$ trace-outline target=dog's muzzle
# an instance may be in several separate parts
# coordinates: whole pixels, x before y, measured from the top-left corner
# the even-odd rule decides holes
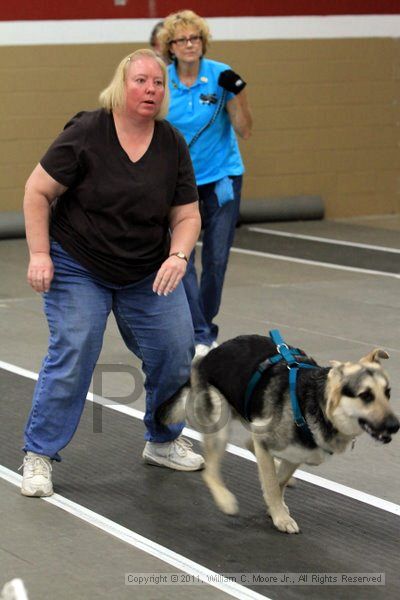
[[[358,421],[361,428],[365,431],[372,437],[376,439],[382,443],[386,444],[390,442],[393,434],[397,433],[400,427],[400,423],[396,416],[390,413],[380,424],[373,424],[364,419],[360,418]]]

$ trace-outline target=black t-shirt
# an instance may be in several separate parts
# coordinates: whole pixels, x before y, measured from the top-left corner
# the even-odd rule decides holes
[[[104,280],[120,285],[126,285],[142,279],[158,269],[168,254],[170,242],[168,216],[171,207],[195,202],[198,198],[191,160],[185,141],[179,132],[166,121],[156,121],[153,137],[145,154],[134,164],[119,143],[112,114],[100,109],[95,111],[79,113],[68,122],[64,130],[50,147],[40,162],[45,171],[68,189],[53,205],[50,229],[51,236],[62,245],[65,250],[86,268]]]

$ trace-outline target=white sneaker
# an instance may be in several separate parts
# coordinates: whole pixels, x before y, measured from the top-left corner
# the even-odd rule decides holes
[[[213,349],[219,346],[218,342],[215,339],[214,343],[213,341],[210,348]]]
[[[22,580],[16,578],[6,583],[1,591],[0,600],[29,600],[27,594],[26,589]]]
[[[154,465],[167,467],[172,469],[184,471],[196,471],[204,468],[204,460],[202,456],[191,451],[192,443],[184,437],[179,437],[171,442],[161,443],[147,442],[142,455],[146,463]]]
[[[49,457],[31,452],[27,452],[23,464],[20,468],[23,468],[23,479],[21,489],[21,494],[25,496],[36,497],[52,496],[53,490],[51,474],[52,470],[51,461]]]
[[[203,357],[207,355],[211,349],[211,347],[205,344],[203,344],[199,343],[201,344],[196,344],[195,349],[195,354],[194,358],[198,358]]]

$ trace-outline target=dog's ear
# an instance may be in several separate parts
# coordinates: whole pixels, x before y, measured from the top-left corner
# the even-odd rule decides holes
[[[389,358],[389,354],[384,350],[380,348],[374,348],[376,349],[372,350],[369,354],[364,357],[360,359],[360,362],[375,362],[380,363],[380,359],[387,359]]]

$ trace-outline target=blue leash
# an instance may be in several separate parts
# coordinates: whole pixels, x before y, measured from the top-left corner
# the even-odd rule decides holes
[[[277,354],[259,364],[256,371],[252,376],[247,387],[245,395],[245,418],[250,421],[251,405],[251,399],[255,388],[265,370],[283,360],[286,362],[289,373],[289,387],[291,404],[295,423],[300,428],[310,441],[315,442],[312,434],[303,416],[297,399],[296,386],[298,372],[299,368],[315,368],[315,365],[297,361],[295,357],[301,354],[298,349],[291,349],[284,341],[279,330],[271,330],[269,334],[277,349]]]
[[[224,106],[226,98],[227,93],[225,89],[223,89],[222,94],[220,98],[217,106],[211,118],[193,137],[188,144],[188,148],[190,149],[204,131],[210,127],[215,121]]]

